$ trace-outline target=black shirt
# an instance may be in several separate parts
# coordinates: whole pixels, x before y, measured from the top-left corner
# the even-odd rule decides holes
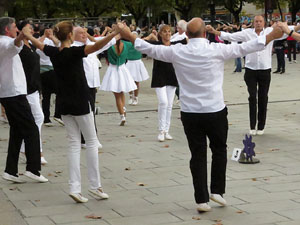
[[[52,63],[57,76],[58,93],[56,94],[60,97],[61,109],[61,114],[64,115],[75,115],[73,116],[84,115],[90,113],[90,100],[89,90],[84,70],[82,57],[86,57],[84,50],[85,46],[65,48],[63,48],[60,52],[58,47],[48,46],[46,45],[44,48],[44,53],[49,56]]]
[[[26,78],[27,86],[27,94],[31,94],[37,91],[41,91],[41,87],[40,68],[40,56],[36,53],[36,49],[33,45],[29,45],[32,47],[30,49],[28,46],[24,45],[19,55],[21,59]]]
[[[152,78],[151,87],[154,88],[158,88],[166,86],[178,86],[178,84],[174,68],[173,67],[172,63],[169,63],[154,59],[153,61]],[[184,39],[179,41],[173,42],[171,42],[171,46],[172,45],[179,43],[185,44],[187,43],[186,39]],[[162,45],[164,44],[160,41],[147,41],[150,43],[156,45]]]

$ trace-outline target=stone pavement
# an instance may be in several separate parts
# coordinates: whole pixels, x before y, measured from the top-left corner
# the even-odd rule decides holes
[[[88,195],[88,190],[84,149],[82,156],[82,194],[90,199],[87,204],[76,204],[68,195],[67,144],[65,128],[57,124],[53,127],[44,127],[42,133],[44,154],[49,164],[43,167],[42,174],[49,178],[50,183],[40,184],[29,181],[24,184],[13,184],[0,179],[0,225],[52,225],[56,224],[91,225],[190,225],[198,224],[205,225],[259,225],[300,225],[300,118],[299,64],[287,64],[287,73],[283,75],[273,75],[269,97],[268,118],[264,136],[255,136],[257,158],[261,160],[261,164],[251,165],[244,165],[228,160],[226,199],[228,203],[227,207],[220,207],[214,203],[209,203],[214,210],[198,215],[193,197],[193,190],[189,165],[190,154],[179,116],[179,106],[174,105],[170,132],[173,136],[174,140],[161,143],[157,142],[157,102],[154,90],[150,88],[150,81],[142,83],[139,106],[127,106],[128,111],[127,115],[128,123],[123,127],[118,127],[119,117],[117,113],[113,95],[110,93],[98,92],[97,97],[98,101],[97,105],[101,107],[101,114],[96,116],[99,138],[104,147],[99,154],[101,176],[103,188],[111,197],[107,200],[98,200]],[[247,93],[242,73],[233,74],[233,60],[225,64],[224,94],[229,114],[228,159],[230,159],[233,148],[237,147],[242,148],[242,140],[249,127],[248,114]],[[7,124],[0,124],[0,172],[4,171],[9,128]],[[90,219],[84,217],[92,214],[103,217],[100,219]],[[150,72],[152,67],[152,60],[144,60]],[[25,164],[20,164],[19,169],[20,173],[24,172]],[[208,149],[209,168],[211,155]],[[101,71],[103,77],[105,67]]]

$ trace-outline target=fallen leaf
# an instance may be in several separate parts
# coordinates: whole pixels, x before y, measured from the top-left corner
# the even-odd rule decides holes
[[[167,144],[162,147],[166,148],[169,148],[169,145]]]
[[[192,219],[196,220],[200,220],[202,219],[198,216],[193,216]]]
[[[90,219],[101,219],[102,217],[103,216],[99,216],[92,214],[85,216],[85,218]]]
[[[255,178],[250,179],[253,181],[257,181],[257,179]]]
[[[231,123],[227,124],[230,125],[234,125]]]
[[[271,179],[269,178],[263,178],[263,180],[268,181]]]
[[[145,186],[145,184],[143,183],[138,183],[138,186]]]
[[[261,152],[254,152],[257,154],[264,154]]]
[[[48,173],[48,176],[54,176],[50,173]]]
[[[239,213],[240,214],[244,212],[242,211],[238,211],[235,213]]]
[[[291,113],[292,115],[296,115],[296,113]]]
[[[0,138],[0,141],[7,141],[7,139],[4,139]]]
[[[127,170],[127,171],[132,169],[129,167],[128,167],[124,169]]]
[[[25,175],[23,173],[19,173],[19,175]]]
[[[14,188],[9,188],[9,190],[13,191],[17,190],[17,187],[12,187]]]
[[[36,202],[40,202],[40,200],[33,200]]]
[[[150,117],[145,116],[147,117],[143,117],[147,119]]]
[[[55,171],[55,173],[59,174],[63,172],[61,171]]]
[[[138,142],[142,142],[142,140],[138,140]]]
[[[273,152],[274,151],[279,151],[281,149],[275,148],[273,149],[269,150]]]
[[[137,137],[135,135],[131,135],[128,137]]]

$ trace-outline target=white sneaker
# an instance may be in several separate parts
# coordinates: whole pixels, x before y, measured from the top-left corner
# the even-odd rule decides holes
[[[29,178],[30,178],[41,183],[49,182],[47,181],[49,180],[42,175],[38,176],[34,174],[29,171],[25,171],[24,174],[26,176]]]
[[[123,114],[119,116],[121,117],[121,120],[119,125],[121,126],[124,126],[126,121],[125,115]]]
[[[168,140],[173,140],[173,138],[167,131],[165,134],[165,139]]]
[[[52,127],[55,125],[51,122],[48,122],[43,124],[45,125],[43,126]]]
[[[63,121],[62,120],[62,119],[54,117],[53,119],[59,123],[60,125],[64,126],[65,125]]]
[[[8,123],[8,121],[6,117],[2,116],[0,116],[0,121],[4,123]]]
[[[210,199],[215,202],[221,205],[222,206],[226,206],[227,203],[225,199],[219,194],[211,194]]]
[[[20,151],[19,158],[19,163],[26,164],[26,162],[27,162],[25,153],[21,152]]]
[[[82,196],[81,193],[70,193],[69,195],[75,202],[80,203],[84,203],[88,202],[88,199]]]
[[[27,182],[21,179],[19,178],[21,177],[14,176],[9,174],[5,172],[4,172],[2,176],[3,179],[9,181],[13,182],[14,183],[25,183]]]
[[[292,62],[297,63],[297,61],[295,60]]]
[[[133,101],[133,95],[130,95],[129,97],[128,104],[131,105],[132,105]]]
[[[211,211],[211,207],[207,204],[209,203],[200,203],[202,204],[198,204],[197,209],[198,212],[206,212]]]
[[[163,131],[161,131],[158,136],[158,141],[161,142],[165,141],[165,135]]]
[[[99,141],[98,146],[98,150],[102,149],[103,147],[101,143]]]
[[[99,189],[89,189],[89,192],[95,195],[96,196],[101,198],[102,199],[108,199],[109,197],[109,195],[103,192],[102,188],[97,188]]]
[[[132,105],[134,105],[134,106],[138,104],[138,97],[134,97],[133,102],[132,100]]]
[[[264,130],[257,130],[257,135],[263,135],[264,134]]]
[[[257,134],[256,130],[250,130],[249,133],[250,135],[255,136]]]
[[[49,163],[46,161],[44,156],[41,156],[41,165],[45,165]]]

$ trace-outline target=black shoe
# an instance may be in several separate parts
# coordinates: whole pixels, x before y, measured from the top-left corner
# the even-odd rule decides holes
[[[280,70],[277,69],[275,72],[272,73],[280,73]]]
[[[285,69],[284,69],[279,73],[281,74],[285,73]]]

